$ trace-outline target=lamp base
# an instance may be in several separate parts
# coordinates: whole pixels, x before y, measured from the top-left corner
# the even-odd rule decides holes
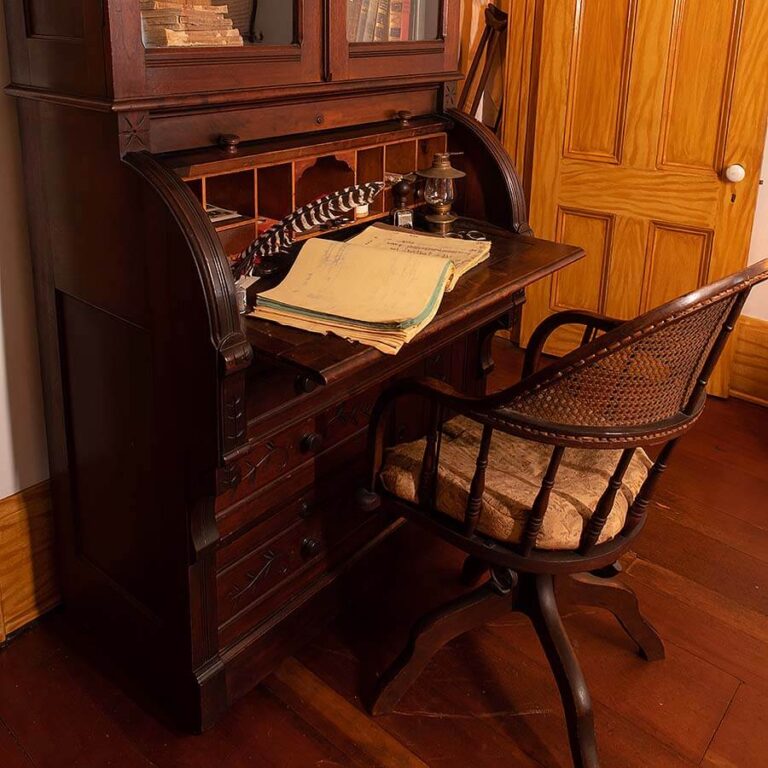
[[[449,212],[442,213],[426,214],[425,219],[428,223],[439,225],[446,225],[451,224],[456,221],[459,217],[455,214],[449,211]]]

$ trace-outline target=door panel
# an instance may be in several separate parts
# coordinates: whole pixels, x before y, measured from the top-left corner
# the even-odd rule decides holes
[[[570,71],[572,81],[569,91],[566,134],[567,138],[565,156],[614,163],[620,163],[624,132],[632,48],[636,19],[636,0],[595,0],[580,5],[576,13],[572,56]]]
[[[567,308],[585,308],[626,319],[739,268],[745,264],[756,197],[768,106],[768,4],[760,0],[550,0],[539,10],[541,35],[531,196],[531,223],[537,235],[583,246],[587,254],[584,261],[531,288],[523,319],[523,343],[545,315]],[[580,335],[573,331],[555,335],[547,351],[561,355],[579,341]],[[744,164],[748,177],[738,185],[725,181],[723,170],[730,163]],[[728,392],[723,365],[710,382],[714,393]]]

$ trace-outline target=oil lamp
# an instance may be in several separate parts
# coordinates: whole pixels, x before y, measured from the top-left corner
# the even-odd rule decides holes
[[[423,195],[432,212],[425,216],[426,220],[435,225],[442,231],[447,230],[450,224],[458,218],[458,217],[450,211],[455,198],[455,185],[454,180],[465,177],[465,173],[453,167],[450,160],[451,156],[460,155],[464,153],[436,153],[431,167],[417,172],[418,175],[426,180]]]

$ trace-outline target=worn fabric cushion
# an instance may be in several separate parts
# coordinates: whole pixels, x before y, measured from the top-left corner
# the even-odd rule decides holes
[[[486,485],[478,531],[499,541],[515,543],[519,541],[551,456],[552,446],[522,439],[494,431],[486,476]],[[548,550],[577,550],[584,526],[591,516],[615,469],[620,456],[621,451],[567,448],[564,454],[536,546]],[[444,424],[437,489],[437,509],[457,520],[464,520],[471,480],[475,471],[482,429],[478,423],[464,417],[458,417]],[[419,479],[425,444],[423,439],[394,447],[388,452],[381,475],[382,484],[389,493],[410,502],[417,502]],[[624,523],[628,509],[647,475],[652,462],[642,449],[638,449],[633,457],[600,538],[599,542],[610,540],[618,534]]]

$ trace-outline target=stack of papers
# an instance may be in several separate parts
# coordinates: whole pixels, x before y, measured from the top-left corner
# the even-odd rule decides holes
[[[433,319],[447,290],[451,290],[462,275],[490,255],[490,243],[438,238],[381,226],[373,226],[346,243],[315,238],[305,243],[290,272],[279,286],[258,296],[253,316],[318,333],[333,333],[349,340],[368,344],[387,354],[395,354]]]

